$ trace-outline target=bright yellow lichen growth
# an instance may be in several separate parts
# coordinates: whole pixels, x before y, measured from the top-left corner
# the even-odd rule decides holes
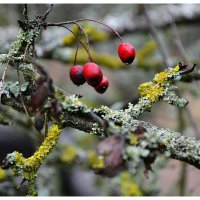
[[[140,190],[138,185],[134,181],[127,172],[122,172],[120,175],[121,182],[120,187],[121,191],[121,195],[126,196],[141,196],[142,194],[141,190]]]
[[[169,75],[171,75],[176,74],[179,70],[179,66],[177,65],[176,67],[170,70],[166,70],[163,72],[162,72],[155,74],[153,81],[157,83],[162,86],[165,82],[166,81],[167,81]]]
[[[48,132],[48,136],[47,136],[42,144],[34,154],[34,155],[28,158],[26,164],[27,164],[34,167],[37,170],[44,161],[46,157],[52,150],[55,146],[59,137],[59,136],[62,131],[63,130],[59,129],[57,125],[52,125],[49,130]]]
[[[166,71],[159,73],[155,74],[155,75],[153,80],[157,83],[161,85],[163,85],[165,80],[167,80],[168,76],[170,73],[171,72]]]
[[[37,171],[41,165],[42,165],[45,160],[47,155],[51,152],[57,143],[59,136],[62,131],[63,130],[59,129],[57,125],[53,125],[49,128],[48,135],[45,139],[42,144],[37,150],[34,154],[34,155],[28,158],[24,158],[22,154],[18,152],[14,152],[12,156],[14,155],[14,165],[12,166],[11,167],[13,171],[14,175],[21,175],[24,179],[28,181],[29,192],[27,193],[30,195],[37,195],[37,193],[35,190],[35,183],[37,175]]]
[[[169,77],[176,74],[179,70],[179,66],[178,65],[172,69],[168,70],[166,70],[162,72],[155,74],[153,81],[154,82],[147,82],[143,83],[139,86],[140,96],[143,97],[148,98],[151,102],[155,102],[159,100],[159,96],[160,98],[163,94],[164,89],[164,85],[169,82]]]
[[[161,95],[162,95],[163,91],[162,87],[157,86],[159,85],[154,85],[153,82],[148,82],[141,84],[138,89],[139,89],[140,93],[141,98],[142,97],[145,97],[149,99],[152,102],[154,102],[158,100]]]
[[[61,160],[62,161],[68,163],[69,163],[73,162],[77,155],[77,153],[74,147],[70,146],[66,146],[61,153],[61,158],[60,156]]]
[[[0,167],[0,182],[5,180],[7,175],[6,176],[6,171],[4,170]]]
[[[105,164],[104,161],[104,157],[102,156],[96,155],[98,154],[94,151],[90,151],[88,154],[88,164],[91,168],[96,169],[100,169],[104,168]]]
[[[130,139],[129,144],[131,145],[135,145],[138,141],[138,137],[136,135],[132,134],[130,134]]]

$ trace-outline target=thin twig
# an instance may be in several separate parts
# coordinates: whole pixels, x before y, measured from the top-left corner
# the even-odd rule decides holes
[[[45,138],[46,138],[48,131],[48,116],[46,111],[44,115],[45,119],[45,130],[44,134]]]
[[[80,41],[78,40],[76,49],[75,53],[74,62],[74,67],[76,65],[76,61],[79,47]],[[79,26],[79,35],[78,35],[80,39],[82,31]]]
[[[169,5],[168,8],[168,12],[169,12],[171,17],[171,21],[170,23],[173,35],[173,36],[175,43],[176,46],[180,54],[180,55],[185,63],[189,63],[189,60],[188,60],[186,52],[181,41],[178,31],[175,21],[174,16],[170,9],[171,5]]]
[[[19,87],[19,91],[20,97],[22,104],[23,107],[25,112],[31,123],[41,136],[43,134],[36,128],[34,123],[31,118],[29,114],[25,104],[24,101],[24,100],[21,89],[21,84],[19,72],[19,70],[17,67],[17,72]]]
[[[49,23],[45,25],[48,26],[52,26],[61,27],[66,29],[72,33],[79,41],[83,47],[86,51],[88,55],[89,56],[90,56],[90,52],[89,54],[88,50],[81,40],[76,33],[75,33],[69,28],[65,26],[63,25],[65,24],[59,23]]]
[[[189,108],[186,106],[185,109],[187,116],[192,127],[195,133],[197,139],[200,139],[200,133],[196,122],[195,121],[193,116]]]
[[[24,4],[24,8],[23,13],[25,21],[26,20],[28,20],[28,11],[27,4]]]
[[[144,16],[146,20],[150,30],[153,36],[157,42],[160,50],[160,53],[163,59],[163,61],[166,67],[169,67],[169,63],[170,64],[168,60],[169,57],[168,56],[163,43],[158,33],[158,31],[152,21],[147,8],[146,5],[142,5]]]
[[[62,27],[66,29],[72,33],[80,42],[81,44],[85,49],[88,54],[89,57],[90,55],[87,48],[86,47],[81,40],[77,35],[77,34],[72,31],[72,30],[67,27],[63,25],[59,26]]]
[[[184,196],[185,194],[186,185],[187,179],[187,164],[183,162],[182,164],[181,162],[181,171],[180,176],[178,181],[179,185],[179,188],[180,196]],[[179,132],[183,132],[185,129],[186,128],[185,121],[183,113],[183,110],[179,108],[178,109],[178,130]]]
[[[189,63],[189,59],[188,58],[185,50],[179,35],[177,27],[175,21],[174,16],[170,9],[170,7],[169,5],[168,10],[171,16],[171,25],[173,36],[173,37],[175,40],[175,44],[180,54],[180,55],[184,61],[184,62]],[[197,138],[199,139],[200,137],[200,130],[199,132],[198,127],[193,117],[191,112],[187,106],[186,108],[186,113],[188,117],[190,123],[194,131]],[[193,71],[196,65],[195,63],[193,66],[193,67],[185,71],[179,73],[182,75],[187,74]]]
[[[54,25],[53,26],[57,25],[59,26],[64,25],[78,23],[76,22],[90,21],[98,23],[108,28],[114,32],[119,38],[122,44],[123,42],[123,40],[117,31],[108,25],[104,23],[94,19],[82,18],[84,19],[80,19],[68,21],[56,23],[47,23],[46,26],[50,26]]]
[[[46,19],[53,7],[53,4],[51,4],[49,9],[45,12],[41,19],[45,21]]]
[[[76,24],[79,28],[80,29],[82,30],[86,38],[86,43],[88,47],[87,49],[88,49],[89,62],[92,62],[92,60],[90,52],[90,47],[88,34],[86,33],[83,27],[79,24],[75,22],[74,24]]]
[[[0,81],[0,104],[1,102],[1,96],[3,92],[3,85],[6,73],[8,69],[8,64],[9,66],[8,62],[7,62],[4,69],[2,77]]]
[[[90,112],[90,115],[92,118],[93,119],[99,124],[100,124],[103,129],[105,130],[108,126],[108,122],[104,119],[103,119],[93,112]]]

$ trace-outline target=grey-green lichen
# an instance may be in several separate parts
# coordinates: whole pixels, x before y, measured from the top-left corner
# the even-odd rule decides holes
[[[139,125],[145,127],[145,132],[142,137],[137,140],[135,144],[127,144],[123,153],[124,158],[128,163],[133,174],[136,173],[141,162],[145,162],[148,158],[156,156],[165,151],[167,156],[181,160],[200,168],[200,142],[192,138],[183,136],[179,133],[171,131],[167,129],[160,129],[146,122],[140,120],[136,120],[141,114],[152,109],[152,104],[157,101],[163,100],[171,104],[181,107],[186,105],[187,101],[179,97],[175,94],[176,88],[172,81],[180,77],[178,64],[176,67],[166,70],[155,75],[152,81],[140,85],[139,89],[141,97],[136,105],[130,103],[127,109],[123,110],[113,110],[105,106],[98,109],[89,108],[83,103],[79,99],[76,95],[67,95],[61,92],[55,92],[55,97],[61,106],[61,113],[59,117],[58,124],[63,127],[67,126],[79,129],[102,137],[106,137],[111,134],[121,134],[126,138],[129,134],[133,134]],[[29,30],[21,28],[18,36],[18,40],[11,45],[11,49],[8,55],[0,55],[0,62],[8,64],[22,72],[26,82],[21,85],[21,89],[24,94],[25,99],[30,97],[31,92],[34,87],[33,80],[35,80],[37,73],[33,65],[26,61],[26,54],[33,56],[33,48],[34,38],[38,36],[40,32],[40,25],[35,21],[30,21],[33,27]],[[42,145],[38,149],[31,158],[25,158],[18,152],[9,153],[6,158],[10,165],[15,175],[19,175],[27,181],[30,195],[36,195],[35,184],[37,175],[37,171],[48,155],[56,144],[58,138],[61,130],[54,126],[50,130]],[[21,112],[23,111],[19,95],[19,84],[18,82],[9,84],[4,83],[4,91],[2,95],[2,102],[7,105]],[[104,127],[101,123],[97,123],[96,119],[91,114],[93,111],[101,120],[105,120],[108,124]]]
[[[87,107],[86,107],[84,103],[82,103],[76,95],[73,95],[65,97],[61,103],[62,106],[65,111],[72,112],[78,112],[89,113],[91,110]]]
[[[8,54],[0,54],[0,62],[1,64],[5,64],[6,63],[8,58]]]
[[[18,69],[22,72],[24,77],[25,81],[29,81],[29,82],[33,80],[35,80],[35,78],[38,74],[36,70],[33,65],[34,64],[21,63],[23,64],[20,64]]]
[[[107,134],[106,133],[102,128],[101,126],[100,128],[100,125],[96,123],[93,123],[91,130],[89,133],[92,135],[97,135],[102,138],[106,137]]]
[[[16,110],[20,112],[24,112],[24,109],[21,102],[20,94],[20,90],[18,81],[13,83],[11,82],[4,82],[3,87],[3,89],[1,97],[1,103],[5,105],[9,106]],[[31,95],[35,90],[35,86],[31,85],[29,88],[30,83],[29,82],[25,82],[21,84],[21,91],[24,96],[24,100],[26,101],[30,100],[31,96]],[[25,94],[27,95],[24,95]]]
[[[9,88],[10,92],[15,96],[16,99],[19,95],[20,91],[19,86],[19,82],[18,81],[16,82],[11,84]],[[29,83],[27,82],[25,82],[21,84],[21,90],[22,92],[26,91],[27,87]]]
[[[29,46],[30,48],[31,46],[31,52],[33,49],[33,46],[34,38],[38,36],[40,33],[40,28],[35,22],[35,25],[33,29],[26,30],[20,29],[19,32],[18,36],[18,40],[12,43],[10,52],[9,53],[13,56],[20,56],[25,54],[26,52],[24,51],[28,50]]]
[[[165,91],[163,98],[164,101],[168,103],[176,106],[182,108],[180,107],[185,107],[188,103],[188,101],[183,98],[177,97],[179,96],[175,93],[177,88],[177,87],[173,85],[168,85],[167,89]]]

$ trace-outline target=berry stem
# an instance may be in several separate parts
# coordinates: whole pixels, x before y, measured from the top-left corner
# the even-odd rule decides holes
[[[74,67],[76,64],[77,55],[78,51],[80,42],[80,40],[78,40],[76,49],[75,54],[74,63]],[[81,30],[79,26],[79,34],[78,36],[80,39],[81,35],[82,30]]]
[[[78,40],[84,48],[86,51],[89,57],[89,55],[90,55],[87,48],[86,47],[76,33],[75,33],[70,29],[67,27],[63,25],[54,25],[52,26],[57,26],[62,27],[66,29],[72,33]]]
[[[86,33],[83,27],[79,24],[75,22],[73,23],[76,24],[79,28],[80,29],[82,30],[86,38],[86,43],[88,47],[88,58],[89,62],[92,62],[92,60],[90,52],[90,47],[88,34]]]
[[[123,42],[123,40],[117,31],[108,25],[104,23],[94,19],[84,18],[82,19],[80,19],[68,21],[56,23],[47,23],[46,26],[58,25],[61,26],[59,25],[73,24],[79,22],[86,21],[90,21],[95,22],[107,27],[108,28],[114,32],[119,38],[122,44]]]

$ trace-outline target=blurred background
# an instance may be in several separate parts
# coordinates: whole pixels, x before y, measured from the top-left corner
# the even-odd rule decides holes
[[[47,69],[55,84],[70,94],[81,94],[83,102],[92,107],[108,106],[114,109],[123,109],[127,107],[128,102],[136,103],[139,97],[138,86],[142,83],[153,79],[154,74],[167,68],[176,66],[180,61],[190,66],[197,63],[195,71],[176,84],[179,88],[178,93],[189,101],[188,107],[182,109],[160,102],[154,104],[152,112],[143,114],[139,119],[150,122],[159,127],[168,128],[180,132],[185,135],[200,138],[200,114],[199,110],[200,100],[200,63],[199,59],[200,55],[200,4],[151,4],[147,5],[143,4],[55,4],[52,11],[48,17],[47,22],[58,22],[81,18],[87,18],[96,19],[107,24],[119,32],[125,42],[130,42],[136,49],[137,54],[135,61],[129,66],[124,65],[118,58],[117,49],[120,42],[110,29],[94,22],[81,22],[89,37],[91,51],[93,60],[102,67],[103,73],[108,77],[110,85],[107,91],[103,94],[99,94],[86,84],[77,88],[69,79],[69,68],[73,65],[77,40],[70,32],[65,29],[55,27],[44,30],[36,42],[35,48],[38,59]],[[38,191],[40,196],[56,195],[61,196],[72,195],[96,196],[109,195],[132,195],[123,192],[119,185],[120,175],[113,178],[108,178],[95,175],[93,171],[77,162],[74,158],[76,153],[81,154],[94,150],[99,138],[71,128],[66,127],[59,141],[57,149],[50,155],[44,165],[40,168],[38,178]],[[167,196],[178,195],[182,196],[186,195],[195,196],[200,195],[200,171],[193,167],[175,160],[160,157],[153,165],[153,170],[149,175],[149,179],[145,178],[142,170],[133,178],[143,195]],[[7,121],[0,124],[0,165],[7,154],[16,150],[23,153],[25,157],[31,156],[41,142],[41,138],[28,121],[26,116],[18,113],[12,109],[1,105],[0,110],[0,117],[5,116]],[[24,6],[20,4],[1,4],[0,9],[0,53],[8,53],[11,43],[17,39],[18,27],[17,19],[23,18],[22,12]],[[0,167],[0,195],[25,195],[27,191],[26,183],[17,191],[16,186],[22,180],[13,177],[10,171],[3,172]],[[32,4],[27,6],[29,19],[33,18],[38,14],[42,14],[48,9],[50,5],[38,4]],[[77,64],[83,65],[88,59],[84,49],[80,46],[77,58]],[[10,67],[6,76],[6,81],[16,80],[16,71]],[[76,34],[77,30],[76,26],[69,26]],[[1,66],[0,70],[2,75],[4,67]],[[84,35],[81,40],[85,40]],[[56,158],[60,158],[59,163]]]

